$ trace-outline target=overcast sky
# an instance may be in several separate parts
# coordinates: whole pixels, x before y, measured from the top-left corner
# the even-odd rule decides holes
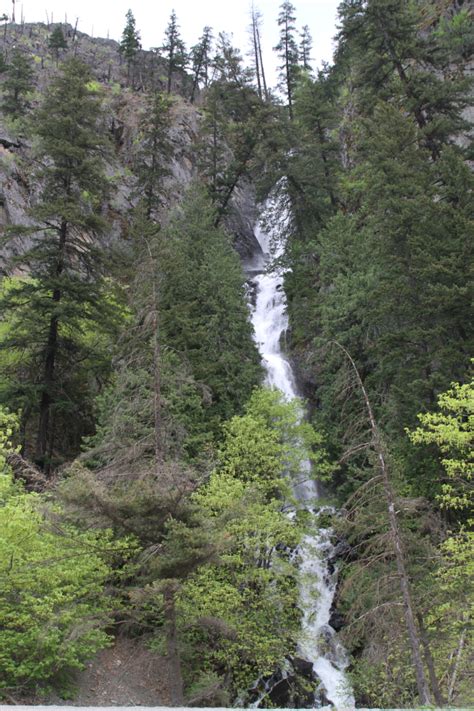
[[[120,39],[125,22],[125,14],[130,7],[136,19],[137,27],[141,34],[144,49],[162,45],[164,31],[173,7],[177,14],[183,37],[188,46],[196,43],[204,25],[211,25],[216,35],[220,31],[233,33],[234,44],[246,53],[248,45],[247,27],[249,23],[249,10],[252,0],[16,0],[16,22],[20,21],[22,13],[26,22],[46,21],[47,13],[56,22],[67,20],[73,25],[79,15],[78,29],[91,35]],[[332,40],[336,32],[336,11],[340,0],[292,0],[296,10],[298,27],[309,25],[314,43],[313,55],[315,66],[319,66],[322,60],[330,62],[332,58],[333,44]],[[278,31],[276,20],[281,0],[253,0],[263,16],[263,32],[262,39],[267,73],[272,76],[275,62],[270,49],[277,43]],[[0,7],[11,13],[11,0],[1,0]]]

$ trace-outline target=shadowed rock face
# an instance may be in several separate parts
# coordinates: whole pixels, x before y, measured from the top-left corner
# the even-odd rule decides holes
[[[230,210],[224,221],[225,226],[234,237],[234,246],[243,261],[244,266],[254,260],[256,254],[263,254],[254,232],[254,227],[257,215],[255,196],[252,185],[248,181],[243,181],[237,187],[232,198]]]

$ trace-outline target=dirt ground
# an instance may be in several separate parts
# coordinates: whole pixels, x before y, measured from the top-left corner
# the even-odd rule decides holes
[[[123,638],[117,638],[114,646],[99,653],[93,661],[89,662],[85,670],[79,673],[76,678],[76,692],[72,701],[61,700],[61,705],[80,706],[167,706],[170,702],[168,692],[166,660],[148,649],[139,641]]]

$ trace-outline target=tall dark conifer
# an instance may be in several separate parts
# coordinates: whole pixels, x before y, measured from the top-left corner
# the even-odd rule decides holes
[[[156,91],[148,97],[146,107],[141,119],[140,130],[141,137],[140,148],[136,157],[136,171],[138,179],[138,184],[147,219],[151,219],[163,201],[163,181],[170,173],[169,165],[173,155],[173,148],[169,134],[171,123],[170,111],[171,107],[170,99]]]
[[[75,58],[64,63],[62,72],[53,80],[35,117],[34,128],[39,141],[38,160],[41,166],[36,178],[42,187],[39,199],[31,212],[36,227],[12,228],[7,235],[17,243],[9,265],[10,273],[22,271],[29,275],[3,294],[3,310],[17,325],[11,346],[24,350],[21,369],[13,379],[13,389],[24,401],[23,417],[36,420],[35,459],[47,472],[51,467],[57,429],[65,427],[63,417],[87,408],[87,385],[76,383],[81,371],[78,365],[87,359],[82,336],[87,328],[103,330],[111,310],[105,296],[102,275],[102,250],[98,238],[108,226],[100,213],[107,186],[104,171],[104,141],[96,128],[101,109],[99,97],[90,86],[92,76],[88,67]],[[79,420],[85,415],[83,411],[74,416]]]
[[[306,71],[311,71],[311,53],[313,45],[312,37],[308,25],[304,25],[300,34],[299,57],[302,69]]]
[[[165,41],[160,50],[168,63],[167,80],[167,94],[171,93],[172,83],[173,77],[177,74],[183,73],[187,63],[187,55],[185,45],[181,37],[176,14],[173,9],[170,18],[169,23],[165,31]]]
[[[299,57],[298,46],[296,38],[296,23],[295,9],[289,0],[285,0],[280,7],[280,12],[278,18],[278,26],[280,29],[280,38],[278,43],[274,48],[281,60],[279,67],[280,73],[280,87],[286,97],[290,120],[293,118],[293,112],[294,94],[299,71]]]
[[[49,49],[53,51],[57,65],[59,61],[60,51],[67,49],[68,44],[66,39],[61,25],[57,25],[52,32],[49,39],[48,44]]]
[[[209,75],[211,63],[212,35],[212,29],[206,26],[198,43],[192,47],[190,55],[192,64],[193,80],[191,94],[191,104],[195,99],[196,93],[200,83],[206,88],[209,83]]]
[[[29,106],[28,95],[33,90],[33,82],[34,72],[31,61],[24,53],[17,49],[12,54],[11,62],[5,66],[6,77],[3,83],[3,94],[1,104],[3,111],[14,118],[17,118],[25,113]]]
[[[122,56],[126,59],[127,65],[127,82],[130,81],[131,68],[138,52],[141,47],[140,34],[136,28],[136,21],[131,10],[129,9],[126,14],[126,24],[122,34],[119,50]]]

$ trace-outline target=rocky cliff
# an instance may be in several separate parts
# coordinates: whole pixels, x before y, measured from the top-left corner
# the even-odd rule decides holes
[[[105,209],[110,225],[107,239],[115,242],[126,239],[129,209],[133,207],[135,181],[133,169],[140,146],[138,134],[140,116],[145,107],[146,91],[163,91],[165,67],[162,60],[153,52],[141,51],[134,70],[133,87],[127,77],[127,69],[119,52],[119,44],[112,40],[93,38],[66,25],[64,31],[69,45],[60,58],[77,56],[91,67],[103,90],[106,124],[103,128],[110,138],[107,172],[111,187],[111,197]],[[0,225],[31,225],[29,210],[40,187],[35,181],[34,160],[34,148],[27,120],[20,123],[11,121],[0,114]],[[186,100],[187,88],[187,76],[174,83],[170,136],[174,155],[169,167],[170,174],[165,187],[165,205],[161,218],[166,221],[167,213],[179,201],[187,185],[199,175],[197,152],[203,117],[203,108]],[[58,64],[47,46],[52,27],[40,24],[7,25],[0,41],[0,49],[7,61],[15,48],[20,49],[32,60],[35,71],[35,90],[31,97],[32,108],[40,103],[43,90],[59,69]],[[245,261],[259,248],[253,232],[255,200],[251,185],[243,180],[236,189],[224,222],[233,236],[235,248]]]

